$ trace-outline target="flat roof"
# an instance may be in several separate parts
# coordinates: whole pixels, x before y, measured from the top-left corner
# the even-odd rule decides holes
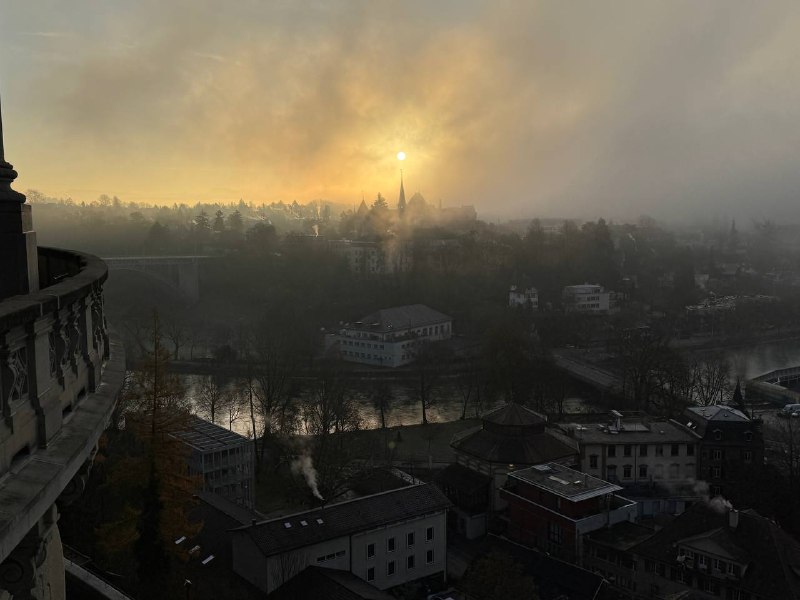
[[[509,473],[509,477],[514,478],[572,501],[576,502],[622,490],[622,487],[556,463],[547,463]]]
[[[385,333],[438,324],[451,321],[451,317],[422,304],[414,304],[382,309],[363,317],[360,321],[347,324],[344,328],[381,332]]]
[[[186,425],[181,431],[171,434],[193,448],[203,452],[226,449],[230,447],[237,446],[250,441],[248,438],[194,415],[190,415]]]
[[[626,421],[622,419],[621,428],[617,429],[613,423],[606,422],[588,423],[559,423],[558,427],[582,443],[609,444],[653,444],[677,442],[693,442],[697,441],[697,435],[670,421]]]

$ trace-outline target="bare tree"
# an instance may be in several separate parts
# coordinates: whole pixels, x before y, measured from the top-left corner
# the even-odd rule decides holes
[[[217,414],[219,410],[225,402],[225,394],[219,377],[212,375],[207,375],[202,378],[195,401],[196,408],[203,416],[208,418],[212,422],[216,422]]]
[[[680,415],[691,402],[695,394],[697,382],[697,372],[693,364],[689,363],[683,355],[674,350],[664,349],[660,354],[661,361],[653,369],[650,374],[654,384],[650,398],[650,403],[654,405],[664,414],[671,417]]]
[[[168,321],[165,325],[163,333],[165,338],[171,342],[172,346],[172,356],[173,360],[179,360],[181,347],[189,341],[190,335],[186,326],[178,319],[175,318]]]
[[[420,404],[422,412],[422,425],[428,424],[427,411],[436,401],[439,395],[443,377],[445,364],[450,357],[448,351],[441,344],[424,340],[417,340],[414,349],[415,359],[412,365],[413,376],[409,383],[411,393]]]
[[[370,398],[379,415],[382,429],[386,429],[386,418],[391,409],[391,405],[393,397],[390,385],[385,379],[378,379],[373,385],[370,391]]]
[[[658,386],[658,382],[654,379],[654,375],[659,365],[664,359],[669,339],[668,335],[649,327],[634,327],[620,330],[616,337],[615,344],[622,371],[624,395],[631,400],[636,407],[645,408],[652,395],[654,389]]]
[[[694,364],[695,378],[694,398],[699,405],[706,406],[726,403],[730,396],[730,378],[731,368],[730,363],[720,356],[715,356],[704,361]]]

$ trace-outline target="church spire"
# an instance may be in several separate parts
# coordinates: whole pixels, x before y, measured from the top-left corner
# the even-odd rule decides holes
[[[403,182],[403,174],[401,168],[400,172],[401,176],[401,182],[399,195],[398,206],[398,211],[403,212],[406,207],[406,203]]]
[[[5,160],[4,153],[2,117],[1,104],[0,107],[0,201],[25,203],[25,196],[11,189],[11,184],[16,179],[17,174],[12,165]]]

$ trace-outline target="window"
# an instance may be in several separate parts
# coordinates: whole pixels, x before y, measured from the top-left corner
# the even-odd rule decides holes
[[[614,481],[617,479],[616,472],[616,466],[614,465],[610,465],[608,466],[607,467],[607,479],[610,481]]]
[[[434,561],[434,551],[431,549],[426,552],[426,564],[432,564]]]
[[[623,468],[623,478],[627,479],[631,478],[632,472],[632,465],[624,465]]]
[[[679,444],[672,444],[671,447],[671,456],[679,456],[680,446]]]
[[[336,557],[339,558],[344,556],[345,555],[345,551],[343,550],[336,552]]]
[[[745,439],[747,442],[751,442],[753,438],[753,436],[752,432],[746,432],[745,435]]]
[[[548,524],[548,540],[555,544],[561,544],[563,541],[563,533],[562,529],[558,523],[550,522]]]
[[[632,453],[632,445],[628,444],[624,445],[624,456],[626,457],[630,457]]]
[[[608,456],[611,457],[616,457],[616,446],[612,445],[611,445],[609,446],[608,447]]]
[[[705,555],[701,554],[697,554],[697,563],[700,568],[707,568],[708,564],[708,557]]]
[[[367,569],[367,581],[374,581],[375,577],[375,567],[371,567]]]
[[[718,430],[714,430],[713,435],[714,433],[714,439],[718,441],[721,440],[722,440],[723,434],[722,436],[722,431],[717,429]]]
[[[721,477],[722,472],[721,467],[714,467],[713,470],[713,477],[716,479],[722,478]]]
[[[647,446],[646,444],[641,444],[639,447],[639,455],[644,457],[648,455]]]
[[[647,465],[640,465],[639,468],[639,477],[642,478],[647,478]]]
[[[374,558],[375,554],[375,543],[371,543],[367,545],[366,553],[367,551],[367,558]]]
[[[390,552],[394,552],[395,550],[395,539],[394,537],[390,537],[387,541],[387,551]]]
[[[713,460],[718,460],[716,461],[722,460],[724,456],[723,451],[718,449],[719,450],[713,450],[712,456]]]
[[[743,457],[744,461],[748,463],[752,461],[752,452],[748,450],[743,452]]]
[[[413,547],[415,542],[415,536],[414,532],[411,532],[407,533],[407,546],[409,547]]]
[[[414,569],[415,565],[415,556],[410,554],[407,558],[407,569],[410,570]]]
[[[590,458],[589,464],[590,469],[594,469],[598,468],[598,456],[596,455],[590,455],[589,460]]]
[[[721,486],[717,485],[712,485],[711,488],[711,496],[713,497],[722,495],[722,490]]]
[[[387,576],[391,576],[395,574],[395,562],[394,560],[387,562]]]
[[[432,527],[428,527],[426,531],[426,541],[428,542],[433,541],[434,537],[434,528]]]
[[[656,445],[655,448],[655,455],[658,456],[663,456],[663,446],[661,445]]]

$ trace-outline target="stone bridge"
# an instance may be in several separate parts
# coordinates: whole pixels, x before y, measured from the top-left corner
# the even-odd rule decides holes
[[[210,257],[204,256],[137,256],[135,257],[120,257],[102,258],[108,267],[108,271],[134,271],[144,273],[150,277],[159,281],[178,292],[191,303],[197,302],[200,298],[199,285],[199,263]]]

